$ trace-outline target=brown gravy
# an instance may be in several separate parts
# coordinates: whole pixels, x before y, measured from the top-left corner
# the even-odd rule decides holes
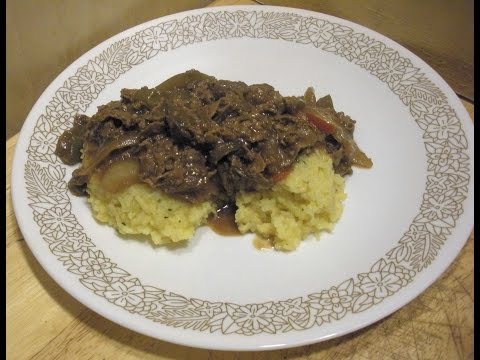
[[[211,216],[208,220],[208,226],[216,233],[220,235],[229,236],[239,235],[241,234],[235,221],[235,214],[237,207],[233,204],[227,204],[217,210],[215,214]]]
[[[207,224],[214,232],[220,235],[227,236],[233,236],[241,234],[235,221],[235,213],[237,209],[236,204],[227,204],[217,210],[215,214],[209,217]],[[261,237],[257,235],[253,240],[253,244],[256,249],[261,250],[270,249],[274,249],[273,243],[272,239],[268,239]]]

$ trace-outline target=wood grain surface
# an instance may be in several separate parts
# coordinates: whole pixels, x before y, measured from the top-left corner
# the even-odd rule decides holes
[[[215,359],[221,360],[234,359],[246,360],[275,359],[442,359],[473,359],[474,301],[474,286],[473,263],[474,237],[472,233],[460,255],[442,276],[421,295],[409,304],[385,319],[357,332],[322,343],[285,350],[237,353],[196,349],[172,344],[147,337],[124,328],[98,315],[78,302],[56,284],[42,268],[29,250],[17,225],[11,204],[10,187],[10,176],[13,151],[18,135],[14,135],[7,142],[6,214],[7,316],[6,339],[7,343],[6,356],[7,360],[28,359]],[[462,101],[473,120],[474,104]],[[224,1],[215,1],[214,4],[251,3],[250,1]]]

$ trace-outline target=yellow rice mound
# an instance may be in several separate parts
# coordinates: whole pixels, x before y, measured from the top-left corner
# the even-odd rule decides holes
[[[241,233],[253,232],[271,241],[276,249],[283,250],[294,250],[305,237],[310,234],[317,234],[323,230],[331,230],[341,215],[343,208],[343,201],[346,197],[344,190],[344,180],[341,176],[334,173],[331,159],[324,151],[318,150],[310,154],[299,157],[291,173],[284,179],[280,181],[269,191],[257,192],[242,192],[237,195],[236,202],[238,209],[236,213],[236,221]]]
[[[257,192],[242,192],[237,195],[236,202],[237,206],[236,219],[239,229],[242,233],[253,232],[271,241],[277,250],[294,250],[303,238],[310,234],[317,234],[323,230],[331,230],[343,211],[342,203],[346,196],[344,192],[344,179],[333,171],[331,158],[323,151],[317,150],[307,155],[300,156],[291,173],[284,179],[280,181],[269,191]],[[95,174],[88,183],[89,200],[95,218],[99,221],[110,225],[125,235],[140,234],[149,236],[154,244],[159,245],[191,239],[196,228],[206,223],[209,215],[215,211],[214,205],[209,202],[191,204],[174,198],[145,184],[135,184],[120,192],[112,193],[104,190],[99,179]]]
[[[100,185],[99,179],[93,175],[88,184],[89,202],[91,204],[94,216],[99,221],[111,225],[123,235],[140,234],[150,236],[153,243],[159,245],[191,239],[196,228],[206,223],[207,217],[215,210],[213,204],[209,202],[193,204],[178,200],[160,191],[155,190],[145,184],[134,184],[121,192],[113,193],[105,191]]]

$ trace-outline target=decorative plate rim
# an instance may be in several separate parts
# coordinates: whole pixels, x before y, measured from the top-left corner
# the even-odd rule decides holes
[[[59,284],[83,303],[108,318],[112,317],[84,298],[78,289],[73,290],[56,275],[39,255],[33,239],[40,236],[48,245],[50,253],[57,258],[58,268],[76,275],[81,284],[92,292],[124,310],[169,327],[216,334],[249,336],[303,331],[371,309],[410,284],[415,277],[432,264],[464,210],[464,205],[473,192],[473,142],[469,145],[464,129],[465,109],[451,106],[444,92],[452,91],[445,82],[438,88],[439,77],[428,65],[397,43],[363,26],[324,14],[292,8],[253,5],[249,6],[232,6],[194,10],[162,17],[126,30],[103,42],[80,57],[54,80],[39,99],[28,116],[15,150],[12,171],[12,197],[15,213],[20,214],[19,198],[28,198],[28,205],[38,228],[32,233],[21,217],[16,217],[29,246],[44,268]],[[388,85],[389,89],[400,98],[423,133],[428,172],[422,204],[413,222],[394,247],[367,270],[328,289],[290,299],[276,300],[255,304],[216,303],[199,299],[190,298],[148,285],[111,262],[86,235],[71,210],[71,202],[67,192],[65,166],[58,161],[53,153],[57,137],[69,124],[73,113],[85,111],[88,106],[104,89],[133,67],[162,53],[195,43],[242,37],[292,41],[335,54],[362,68]],[[115,315],[116,322],[150,336],[155,336],[122,321]],[[20,163],[19,149],[26,149],[28,160]],[[458,249],[453,260],[466,242],[468,234],[464,241],[457,239]],[[223,349],[233,348],[203,344],[193,346]],[[19,195],[18,183],[24,186],[28,195]],[[432,283],[449,265],[450,260],[425,288]],[[300,345],[294,344],[267,346],[276,348]],[[33,134],[26,136],[28,128],[33,127]],[[34,113],[41,113],[33,124]],[[265,345],[247,349],[266,349]],[[310,339],[307,344],[325,339]],[[190,346],[192,342],[174,341]],[[430,80],[433,74],[438,76],[434,81]],[[406,51],[409,57],[400,55]]]

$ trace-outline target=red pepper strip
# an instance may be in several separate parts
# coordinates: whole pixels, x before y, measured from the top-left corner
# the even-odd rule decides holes
[[[290,174],[291,170],[292,169],[289,168],[282,170],[274,175],[272,176],[272,180],[275,182],[281,181],[282,180],[288,176]]]
[[[334,132],[335,128],[334,126],[323,119],[318,115],[312,112],[307,111],[306,114],[308,121],[318,128],[320,130],[326,133],[330,134]]]

